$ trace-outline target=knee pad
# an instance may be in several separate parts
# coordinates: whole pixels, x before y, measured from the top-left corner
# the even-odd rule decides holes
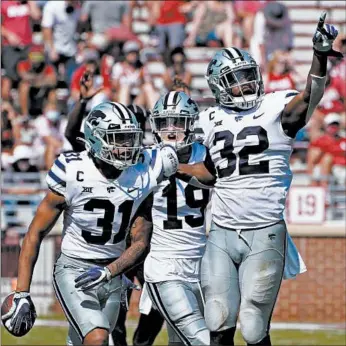
[[[266,337],[259,342],[255,344],[249,344],[249,343],[246,345],[251,346],[271,346],[271,341],[269,333]]]
[[[229,314],[229,310],[226,303],[216,298],[212,298],[206,302],[205,309],[205,318],[206,324],[209,330],[212,331],[216,331],[223,326],[224,323],[227,319]]]
[[[239,315],[240,319],[241,332],[244,339],[248,344],[255,345],[265,338],[267,334],[267,330],[268,322],[264,320],[263,316],[262,316],[261,312],[253,308],[249,308],[241,310]]]

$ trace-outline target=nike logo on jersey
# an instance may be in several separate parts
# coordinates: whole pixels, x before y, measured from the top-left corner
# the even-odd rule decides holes
[[[130,193],[134,191],[138,190],[138,188],[129,188],[128,191],[128,193]]]
[[[257,119],[264,115],[264,113],[261,114],[252,116],[254,117],[253,118],[253,119]]]
[[[107,192],[110,193],[115,191],[117,189],[114,187],[107,187]]]

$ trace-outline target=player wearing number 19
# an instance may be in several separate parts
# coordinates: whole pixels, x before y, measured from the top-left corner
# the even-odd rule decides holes
[[[209,190],[196,188],[172,176],[169,180],[161,183],[154,195],[153,210],[153,231],[150,247],[150,251],[144,263],[145,290],[147,289],[151,300],[167,322],[169,338],[169,344],[200,345],[209,345],[210,338],[203,315],[203,301],[200,285],[200,261],[205,249],[206,239],[206,233],[204,223],[204,212],[209,200]],[[162,96],[156,103],[150,116],[150,120],[155,140],[161,144],[169,144],[177,147],[179,161],[191,164],[204,161],[206,156],[206,147],[193,142],[194,136],[194,123],[199,111],[197,104],[186,93],[173,91]]]
[[[286,246],[286,227],[283,217],[286,198],[292,177],[289,165],[289,160],[294,139],[298,131],[307,124],[324,92],[328,56],[342,56],[342,54],[334,51],[332,45],[338,32],[331,24],[324,25],[325,13],[320,18],[313,40],[314,51],[312,64],[305,89],[300,93],[290,90],[265,94],[259,67],[254,60],[246,51],[235,48],[226,48],[217,52],[207,68],[207,78],[209,86],[215,97],[217,105],[200,114],[201,126],[205,135],[204,144],[208,147],[217,172],[217,179],[212,197],[212,224],[205,255],[202,261],[202,286],[206,300],[205,315],[206,323],[211,332],[211,344],[232,345],[239,311],[241,332],[248,345],[270,345],[269,324],[282,279]],[[178,172],[191,175],[203,182],[216,178],[201,164],[194,165],[180,165]]]
[[[175,172],[174,166],[178,165],[175,151],[168,149],[162,149],[154,167],[148,152],[141,151],[143,134],[133,113],[121,104],[106,102],[95,107],[86,118],[84,128],[86,151],[79,153],[66,153],[59,156],[48,173],[46,179],[50,190],[41,203],[25,237],[19,259],[19,271],[15,297],[10,316],[6,315],[10,320],[8,329],[13,335],[17,335],[11,326],[21,324],[31,329],[33,318],[28,309],[34,310],[32,303],[28,308],[23,308],[30,297],[29,293],[32,275],[42,239],[51,229],[60,215],[64,210],[64,224],[61,254],[55,265],[53,275],[53,285],[58,299],[70,324],[67,342],[74,345],[101,345],[108,344],[108,336],[114,327],[118,315],[121,299],[122,291],[127,285],[122,273],[132,267],[138,261],[142,259],[149,242],[152,227],[151,220],[152,190],[156,187],[162,176],[168,176]],[[131,245],[125,251],[125,234],[132,219],[130,231]]]

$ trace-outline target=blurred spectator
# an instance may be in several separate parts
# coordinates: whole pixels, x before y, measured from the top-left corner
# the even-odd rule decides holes
[[[14,148],[13,154],[11,158],[11,166],[9,170],[15,172],[23,172],[28,173],[39,172],[38,168],[35,164],[33,158],[34,160],[34,156],[33,147],[25,145],[19,145]]]
[[[182,47],[177,47],[171,51],[170,56],[169,66],[166,70],[162,77],[163,78],[165,87],[169,92],[172,88],[173,82],[175,77],[178,77],[182,82],[186,84],[187,87],[190,87],[192,78],[192,73],[187,70],[185,65],[186,63],[186,56]]]
[[[175,77],[173,81],[173,82],[172,86],[170,90],[173,91],[181,91],[187,94],[188,95],[190,95],[190,89],[179,77]]]
[[[48,52],[49,58],[58,70],[60,75],[62,75],[66,78],[66,82],[69,83],[70,76],[66,75],[66,69],[70,69],[66,66],[75,64],[74,57],[77,50],[75,38],[75,35],[80,14],[77,1],[67,0],[63,1],[48,1],[44,7],[43,12],[43,16],[41,25],[43,30],[43,37],[46,51]]]
[[[99,103],[103,102],[110,99],[111,95],[111,86],[110,77],[106,65],[101,68],[100,63],[99,53],[95,50],[89,49],[85,49],[82,54],[83,54],[83,61],[85,61],[74,73],[72,77],[71,86],[71,90],[70,109],[73,104],[79,99],[80,95],[80,81],[83,75],[86,71],[90,72],[93,76],[94,88],[97,89],[103,87],[102,91],[97,94],[94,98],[88,102],[87,107],[88,111]]]
[[[121,42],[131,40],[137,40],[137,36],[132,33],[132,13],[133,1],[88,1],[83,2],[81,21],[85,22],[90,18],[92,32],[91,35],[91,44],[100,51],[104,51],[108,45],[110,41],[119,41]]]
[[[28,60],[19,62],[17,68],[21,81],[19,85],[19,102],[22,115],[29,115],[36,116],[41,114],[43,103],[46,98],[51,102],[54,102],[56,98],[56,93],[55,89],[57,82],[57,77],[56,72],[53,66],[46,63],[43,48],[39,46],[35,46],[30,49]]]
[[[263,9],[256,14],[254,24],[254,34],[251,40],[250,47],[250,52],[256,61],[261,67],[263,72],[266,70],[266,65],[269,58],[276,50],[288,51],[293,48],[293,37],[294,39],[291,20],[290,20],[287,7],[281,3],[272,1],[274,2],[268,2]]]
[[[109,29],[116,27],[124,26],[130,28],[131,24],[129,16],[130,10],[130,5],[128,1],[90,1],[88,0],[83,3],[82,10],[81,21],[85,22],[90,18],[92,30],[93,33],[105,33]]]
[[[308,164],[308,173],[312,176],[315,181],[315,184],[319,182],[324,186],[328,186],[328,178],[332,173],[339,183],[340,184],[345,185],[346,173],[346,135],[340,131],[340,127],[341,117],[335,113],[331,113],[324,118],[325,134],[316,139],[311,141],[308,153],[307,166]],[[317,164],[321,167],[316,169]]]
[[[345,106],[346,102],[345,95],[343,95],[343,78],[339,76],[332,78],[330,73],[331,72],[327,73],[327,78],[325,91],[323,97],[318,106],[310,122],[309,131],[309,135],[311,140],[313,140],[320,136],[321,132],[321,128],[323,127],[324,119],[327,115],[331,113],[335,113],[339,114],[341,118],[341,123],[344,127],[346,123],[346,115]]]
[[[254,1],[248,0],[236,0],[232,3],[234,3],[234,8],[236,15],[236,21],[240,22],[241,31],[240,33],[243,39],[243,41],[239,46],[246,48],[249,46],[251,39],[253,35],[254,27],[254,22],[256,13],[260,11],[265,5],[267,1],[265,0],[258,0]],[[238,47],[238,43],[233,45]]]
[[[273,53],[271,58],[269,61],[266,75],[264,75],[264,84],[266,93],[290,89],[296,89],[296,84],[294,80],[292,72],[292,68],[289,57],[286,52],[280,51],[278,50]]]
[[[149,108],[153,107],[158,97],[157,93],[154,89],[152,83],[149,72],[146,66],[142,64],[139,58],[139,50],[140,48],[137,42],[133,41],[127,41],[123,47],[123,52],[125,56],[124,61],[117,63],[113,66],[111,80],[112,78],[112,86],[115,91],[115,95],[113,98],[118,102],[125,104],[135,103],[142,106]]]
[[[335,61],[335,65],[331,68],[330,74],[331,80],[331,84],[335,86],[337,88],[340,95],[343,99],[345,102],[346,96],[346,58]],[[340,35],[341,37],[336,46],[335,49],[337,49],[345,55],[346,53],[346,35]]]
[[[233,29],[234,14],[231,2],[212,0],[214,1],[203,1],[198,4],[194,14],[190,32],[188,36],[184,42],[184,46],[195,46],[196,44],[200,46],[224,46],[229,47],[234,45]]]
[[[17,65],[20,60],[26,60],[29,48],[32,42],[32,30],[30,20],[30,18],[37,20],[39,19],[41,14],[39,9],[34,1],[1,1],[1,36],[2,40],[1,45],[1,63],[4,70],[4,74],[2,77],[2,89],[1,96],[3,100],[9,100],[12,83],[20,81],[17,71]]]
[[[10,103],[6,101],[2,101],[1,104],[1,147],[2,157],[12,151],[15,141],[15,131],[18,131],[18,122],[17,115],[15,111]]]
[[[171,50],[177,47],[182,46],[185,38],[185,28],[186,20],[185,15],[182,10],[182,8],[184,5],[184,1],[180,0],[168,1],[165,0],[161,1],[151,1],[150,4],[151,7],[150,12],[150,23],[155,26],[155,30],[158,36],[159,43],[158,44],[158,52],[164,54],[167,50],[166,40],[168,40],[168,48]]]
[[[36,161],[34,162],[42,169],[49,169],[52,165],[55,159],[61,152],[71,150],[72,148],[70,144],[64,135],[67,122],[66,118],[61,116],[61,115],[56,105],[48,102],[44,108],[44,113],[35,120],[36,129],[38,136],[34,142],[35,154]]]

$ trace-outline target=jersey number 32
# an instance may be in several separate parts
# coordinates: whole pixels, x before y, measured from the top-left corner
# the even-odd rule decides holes
[[[260,126],[252,126],[246,127],[236,135],[236,140],[244,140],[249,136],[258,136],[258,144],[245,146],[238,152],[239,160],[239,175],[262,174],[269,173],[269,160],[262,160],[257,164],[249,165],[249,155],[259,154],[266,150],[269,146],[267,131]],[[228,163],[226,168],[217,167],[218,176],[221,178],[232,175],[236,169],[237,157],[234,151],[234,134],[228,130],[215,133],[213,144],[214,146],[220,141],[224,141],[224,148],[220,152],[221,158],[227,158]]]

